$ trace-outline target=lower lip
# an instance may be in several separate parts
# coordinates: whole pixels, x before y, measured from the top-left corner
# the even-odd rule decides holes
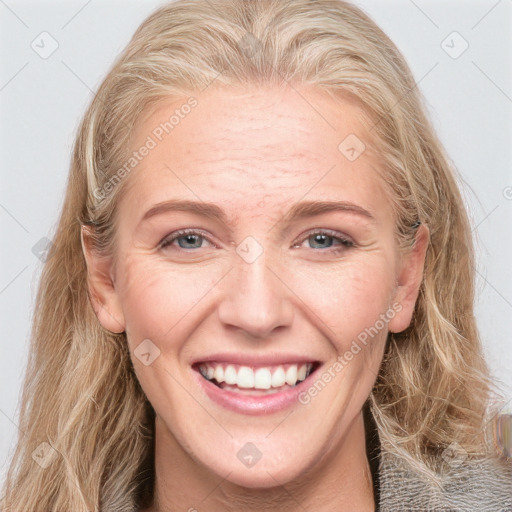
[[[298,396],[301,392],[306,390],[309,386],[311,376],[317,372],[315,371],[304,380],[294,387],[283,391],[260,396],[254,395],[246,395],[235,391],[225,390],[221,388],[204,378],[199,372],[194,370],[196,377],[199,381],[199,384],[209,398],[221,406],[229,410],[239,413],[249,415],[260,415],[269,414],[281,411],[290,407],[295,404],[299,404]]]

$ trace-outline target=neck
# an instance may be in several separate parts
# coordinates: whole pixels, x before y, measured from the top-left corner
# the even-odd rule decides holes
[[[314,467],[310,468],[299,478],[291,482],[276,482],[273,488],[245,488],[215,474],[194,460],[185,452],[157,415],[155,426],[155,472],[154,505],[143,512],[173,512],[178,511],[199,512],[206,509],[210,512],[261,511],[295,512],[299,509],[332,512],[374,512],[375,506],[372,478],[366,453],[365,430],[363,417],[360,413],[352,423],[339,446],[330,446],[329,455],[320,458]]]

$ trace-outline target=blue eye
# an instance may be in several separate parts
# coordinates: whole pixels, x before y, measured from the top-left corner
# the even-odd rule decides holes
[[[308,235],[302,242],[308,241],[312,249],[329,249],[333,248],[331,252],[335,252],[355,246],[353,242],[345,237],[340,233],[329,230],[320,230],[309,233]],[[293,246],[299,249],[300,243]]]
[[[185,250],[190,249],[201,249],[203,241],[208,239],[200,233],[196,231],[190,230],[182,230],[172,234],[171,236],[163,240],[160,244],[160,248],[164,248],[170,246],[173,242],[178,241],[178,247]]]
[[[188,234],[176,238],[180,247],[185,249],[192,248],[198,248],[202,245],[203,237],[200,235],[192,234]],[[184,243],[182,244],[182,240]]]
[[[311,248],[316,251],[335,253],[354,247],[354,243],[342,234],[338,232],[330,230],[317,230],[310,233],[299,242],[293,245],[294,248],[300,248],[302,244],[307,240]],[[207,242],[215,247],[215,245],[203,234],[199,231],[191,229],[187,229],[174,232],[166,238],[159,244],[159,248],[163,249],[174,244],[174,242],[178,242],[176,250],[190,250],[203,248],[203,242]]]

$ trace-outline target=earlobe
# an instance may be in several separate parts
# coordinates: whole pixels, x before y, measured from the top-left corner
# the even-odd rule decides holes
[[[413,314],[420,287],[423,279],[426,254],[429,243],[429,228],[424,224],[420,224],[417,229],[414,244],[411,250],[403,255],[398,274],[397,285],[394,301],[400,303],[402,307],[399,313],[389,322],[388,327],[390,332],[397,333],[401,332],[409,327]]]
[[[125,329],[125,323],[117,292],[114,286],[110,271],[112,262],[112,257],[101,254],[94,246],[92,230],[93,228],[89,226],[81,225],[81,241],[83,254],[86,261],[87,271],[87,281],[88,293],[91,305],[101,325],[107,330],[114,333],[122,333]]]

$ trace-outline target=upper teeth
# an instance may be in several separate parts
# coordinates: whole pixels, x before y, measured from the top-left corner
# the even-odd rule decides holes
[[[283,365],[267,367],[252,368],[248,366],[226,365],[211,362],[213,363],[202,363],[199,367],[200,372],[206,379],[211,380],[215,379],[219,384],[223,382],[229,385],[235,385],[241,388],[263,389],[278,388],[286,384],[290,386],[296,385],[298,381],[303,381],[311,371],[313,365],[310,363],[300,365],[296,364]]]

